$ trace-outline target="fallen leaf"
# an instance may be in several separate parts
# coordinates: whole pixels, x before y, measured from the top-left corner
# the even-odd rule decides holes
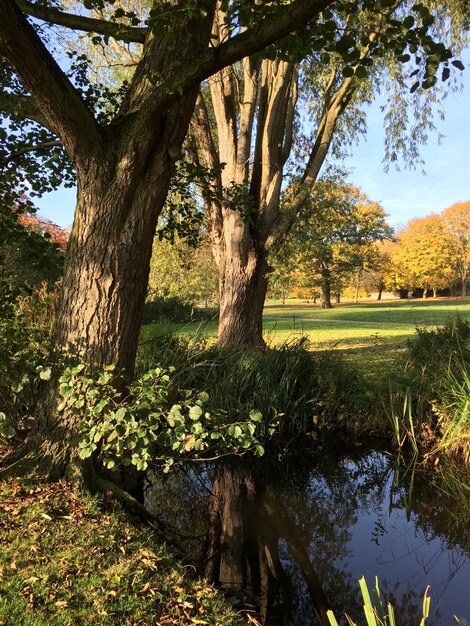
[[[67,601],[63,600],[59,600],[55,602],[55,606],[59,607],[60,608],[64,608],[68,606],[68,605]]]

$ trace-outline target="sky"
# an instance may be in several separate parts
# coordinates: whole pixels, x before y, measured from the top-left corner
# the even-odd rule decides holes
[[[363,191],[372,200],[380,202],[389,216],[389,223],[395,227],[406,224],[410,219],[440,212],[455,202],[470,200],[470,50],[466,50],[462,58],[467,69],[463,73],[463,91],[449,94],[444,105],[445,121],[436,120],[437,131],[445,137],[438,144],[438,133],[431,134],[427,144],[422,147],[421,155],[425,162],[424,168],[426,175],[422,174],[423,166],[418,165],[417,169],[396,171],[392,165],[386,174],[382,162],[384,154],[384,140],[383,117],[378,104],[373,104],[368,111],[368,133],[352,150],[352,155],[344,163],[350,171],[349,180]],[[35,200],[41,215],[66,228],[72,224],[76,197],[76,190],[60,189]]]

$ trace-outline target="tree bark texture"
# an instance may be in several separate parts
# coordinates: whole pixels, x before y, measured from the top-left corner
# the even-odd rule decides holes
[[[219,287],[220,315],[218,341],[222,345],[264,346],[262,331],[262,315],[267,287],[267,252],[278,217],[283,167],[289,153],[292,136],[292,123],[296,93],[296,68],[292,63],[265,60],[261,63],[246,59],[242,64],[239,76],[235,68],[228,68],[210,78],[210,100],[199,97],[192,123],[193,135],[197,153],[197,159],[207,167],[216,168],[224,164],[217,181],[219,200],[207,205],[214,256],[219,268]],[[223,12],[219,12],[214,29],[214,36],[221,40],[227,35]],[[217,141],[213,139],[208,110],[212,110],[216,121]]]
[[[157,220],[166,198],[175,162],[179,157],[197,96],[197,85],[160,109],[154,106],[153,89],[183,61],[182,56],[192,57],[196,51],[208,46],[215,0],[207,0],[205,13],[192,18],[179,13],[165,35],[158,38],[148,33],[142,58],[117,117],[109,128],[98,127],[88,110],[35,33],[17,10],[11,11],[20,32],[18,52],[6,38],[7,52],[24,83],[36,97],[40,107],[64,143],[74,163],[78,181],[77,207],[67,250],[64,278],[55,333],[56,352],[97,367],[114,364],[128,376],[132,376],[147,286],[153,238]],[[61,474],[69,466],[82,467],[77,454],[78,418],[69,412],[57,413],[57,377],[53,377],[40,402],[41,409],[29,445],[35,455],[50,461],[50,474]],[[181,34],[181,28],[193,45],[182,51],[172,29]],[[36,51],[32,69],[21,65],[21,51],[31,56]],[[0,52],[6,53],[4,40],[0,38]],[[42,85],[33,71],[41,72]]]

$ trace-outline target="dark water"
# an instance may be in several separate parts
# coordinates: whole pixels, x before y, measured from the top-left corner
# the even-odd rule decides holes
[[[376,452],[351,458],[330,458],[310,467],[306,479],[296,479],[295,474],[280,491],[285,506],[294,518],[329,599],[335,607],[338,616],[345,611],[355,614],[354,607],[362,604],[357,589],[357,580],[364,575],[371,588],[377,576],[384,597],[391,600],[402,624],[418,624],[424,591],[430,585],[431,612],[428,624],[454,624],[453,614],[470,620],[470,513],[465,502],[449,493],[449,486],[429,481],[429,473],[421,473],[411,466],[407,469],[396,465],[396,460]],[[289,558],[289,547],[285,544],[286,563],[299,582],[297,624],[308,624],[309,602],[298,566]]]
[[[362,603],[357,580],[364,575],[371,589],[377,575],[384,600],[391,601],[395,609],[398,623],[406,626],[420,623],[423,592],[430,585],[431,613],[427,625],[455,625],[454,614],[470,622],[470,510],[468,504],[468,486],[451,477],[447,480],[429,471],[421,471],[412,465],[406,467],[383,453],[369,451],[347,456],[326,454],[319,458],[286,460],[270,473],[266,468],[258,467],[250,471],[272,500],[273,519],[263,517],[263,523],[276,529],[280,561],[290,583],[292,602],[290,610],[291,622],[297,626],[316,624],[307,582],[309,567],[312,566],[338,619],[346,611],[357,621],[360,617],[356,610]],[[203,546],[207,520],[206,509],[213,468],[197,473],[192,470],[172,477],[164,488],[160,485],[153,490],[151,499],[157,509],[166,511],[168,520],[177,531],[179,539],[196,552]]]

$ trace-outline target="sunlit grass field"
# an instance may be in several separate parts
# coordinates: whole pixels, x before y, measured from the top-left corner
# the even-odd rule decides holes
[[[284,305],[278,301],[267,301],[264,313],[264,332],[267,343],[272,346],[304,336],[308,338],[313,349],[333,349],[341,352],[369,377],[380,381],[386,377],[404,353],[408,340],[414,336],[417,327],[443,324],[457,315],[470,320],[470,299],[448,298],[423,300],[380,301],[367,301],[356,304],[346,302],[334,305],[334,309],[324,310],[319,305],[296,300],[287,300]],[[217,321],[203,323],[175,324],[146,324],[142,330],[142,341],[147,341],[156,335],[175,332],[188,336],[202,334],[215,338],[217,333]]]

